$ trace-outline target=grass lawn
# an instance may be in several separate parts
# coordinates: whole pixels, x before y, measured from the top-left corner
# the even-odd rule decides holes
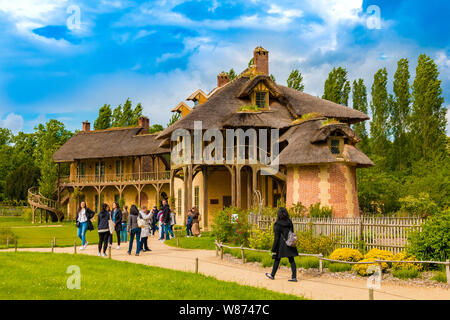
[[[296,296],[283,294],[249,286],[244,286],[231,282],[219,281],[212,277],[196,274],[160,268],[90,256],[80,255],[22,252],[0,252],[1,263],[0,274],[0,299],[93,299],[97,300],[114,299],[167,299],[171,300],[188,299],[209,300],[216,299],[220,300],[243,299],[269,300],[274,299],[302,299]],[[81,289],[67,289],[67,282],[69,275],[66,268],[74,264],[80,268],[81,278]]]
[[[77,236],[77,229],[74,222],[59,222],[44,224],[35,223],[37,224],[26,221],[21,217],[2,217],[0,219],[0,248],[6,248],[6,239],[3,239],[1,232],[6,228],[16,236],[19,248],[28,247],[50,247],[54,237],[56,237],[56,245],[61,247],[66,246],[73,246],[75,240],[77,241],[77,245],[81,245],[81,241]],[[98,234],[96,230],[86,232],[87,241],[92,244],[98,243]],[[10,242],[10,247],[14,247],[14,244]],[[94,227],[96,227],[96,223],[94,221]]]

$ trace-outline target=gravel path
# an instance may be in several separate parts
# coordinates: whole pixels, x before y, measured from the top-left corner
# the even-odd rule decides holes
[[[195,272],[195,258],[199,258],[199,273],[214,277],[220,280],[231,281],[241,284],[265,288],[275,291],[302,296],[312,299],[319,300],[325,299],[330,300],[368,300],[368,290],[366,286],[366,279],[341,279],[326,275],[308,272],[299,272],[298,277],[299,282],[293,283],[287,281],[290,276],[290,270],[286,268],[280,268],[274,281],[267,279],[263,273],[270,272],[270,268],[263,268],[253,263],[243,264],[230,257],[224,257],[224,261],[217,257],[214,250],[197,250],[176,248],[165,245],[155,238],[149,237],[149,245],[152,251],[143,253],[139,256],[127,254],[128,246],[121,246],[120,250],[115,250],[117,244],[113,244],[112,253],[112,259],[184,271]],[[374,300],[421,299],[429,299],[434,300],[443,299],[450,300],[450,290],[438,287],[434,288],[402,285],[389,281],[383,281],[380,290],[374,290]],[[77,253],[93,255],[97,255],[97,245],[89,245],[87,249],[80,251],[77,246]],[[55,253],[73,253],[73,246],[64,248],[55,248]],[[31,248],[27,249],[17,249],[21,251],[29,251],[50,252],[49,248]]]

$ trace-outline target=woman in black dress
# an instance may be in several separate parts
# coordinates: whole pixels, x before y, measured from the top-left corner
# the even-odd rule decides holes
[[[290,263],[292,272],[292,278],[287,281],[297,282],[296,275],[296,266],[294,257],[299,255],[296,247],[289,246],[285,243],[288,238],[289,231],[294,232],[293,224],[289,217],[287,210],[282,206],[278,211],[278,215],[277,220],[274,225],[274,242],[272,248],[272,257],[274,260],[273,268],[271,274],[267,273],[266,272],[266,276],[270,279],[274,280],[275,275],[279,266],[281,258],[287,257]]]

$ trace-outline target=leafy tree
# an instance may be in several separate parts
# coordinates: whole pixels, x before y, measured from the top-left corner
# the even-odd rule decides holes
[[[353,97],[353,108],[366,114],[368,113],[367,89],[362,78],[353,81],[352,95]],[[366,127],[364,122],[353,124],[353,128],[355,132],[361,139],[359,146],[363,152],[369,153],[368,146],[368,135]]]
[[[111,122],[111,127],[120,127],[122,114],[122,105],[120,104],[113,110]]]
[[[143,108],[141,104],[142,103],[138,103],[135,108],[134,107],[132,119],[130,125],[132,126],[136,126],[138,124],[138,120],[141,115],[142,117]]]
[[[173,113],[167,125],[167,127],[171,126],[174,123],[180,119],[181,115],[180,113]]]
[[[234,80],[237,76],[237,75],[234,70],[235,69],[231,68],[228,73],[228,74],[230,81]]]
[[[274,82],[276,82],[276,80],[273,74],[270,74],[270,79]]]
[[[335,68],[330,72],[324,86],[324,93],[322,98],[336,103],[344,105],[348,105],[348,100],[349,94],[351,90],[350,83],[347,79],[347,70],[341,67],[336,68]]]
[[[110,105],[105,104],[104,106],[99,109],[99,113],[98,117],[95,121],[94,124],[94,129],[96,130],[100,130],[107,129],[111,127],[111,120],[112,114],[111,110]]]
[[[27,198],[28,189],[38,185],[38,181],[40,174],[40,169],[33,165],[23,164],[10,172],[6,178],[5,191],[5,195],[8,199],[21,200],[26,200]]]
[[[54,198],[57,175],[57,165],[52,160],[53,153],[73,135],[70,131],[66,130],[64,124],[56,120],[53,119],[48,121],[45,125],[40,124],[35,128],[37,143],[34,153],[34,157],[36,160],[36,165],[39,167],[41,174],[39,181],[40,192],[46,197],[50,198]]]
[[[164,127],[162,125],[158,124],[153,124],[155,125],[150,126],[149,130],[151,134],[165,130],[164,129]]]
[[[121,127],[125,127],[133,125],[133,123],[132,125],[134,115],[133,112],[131,100],[128,98],[123,106],[119,126]]]
[[[371,142],[371,150],[374,154],[387,156],[389,153],[389,143],[388,139],[389,133],[389,113],[390,115],[389,96],[387,90],[387,73],[386,68],[378,70],[374,77],[374,82],[372,86],[372,100],[370,105],[372,113],[372,120],[370,124]]]
[[[293,69],[295,70],[292,70],[287,80],[287,85],[290,89],[291,88],[295,89],[299,91],[304,91],[303,77],[299,70],[297,69]]]
[[[12,134],[11,130],[4,128],[0,128],[0,146],[5,145],[10,143],[12,139]]]
[[[254,65],[254,58],[252,57],[249,62],[248,65],[249,68],[251,66]]]
[[[412,98],[413,102],[412,106],[411,123],[411,152],[412,160],[416,160],[422,158],[430,159],[446,152],[446,135],[445,131],[446,123],[446,109],[443,105],[444,101],[442,94],[441,81],[438,79],[439,73],[437,66],[433,60],[424,54],[418,57],[418,64],[416,70],[416,74],[412,89]]]
[[[391,111],[391,125],[393,137],[393,155],[394,159],[393,168],[401,170],[405,167],[405,161],[407,158],[408,145],[407,133],[409,130],[410,104],[411,98],[409,81],[410,77],[408,59],[400,59],[397,65],[397,69],[394,78],[393,87],[395,98]]]

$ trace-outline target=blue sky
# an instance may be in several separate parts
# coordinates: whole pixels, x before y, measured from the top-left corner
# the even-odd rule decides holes
[[[370,89],[374,73],[381,67],[386,67],[391,81],[399,58],[407,57],[410,61],[410,70],[413,76],[418,55],[425,52],[437,62],[441,75],[446,106],[450,105],[450,40],[449,23],[446,15],[450,9],[450,2],[431,0],[383,1],[339,0],[271,1],[256,0],[236,1],[214,1],[50,0],[0,0],[0,127],[7,127],[15,131],[31,132],[35,125],[52,118],[63,121],[70,130],[80,129],[83,120],[95,121],[99,106],[107,103],[114,107],[130,98],[134,104],[141,102],[151,123],[167,124],[172,108],[198,88],[208,91],[215,87],[217,73],[232,68],[240,72],[245,68],[255,47],[260,45],[269,50],[270,69],[279,83],[284,84],[290,71],[298,67],[303,74],[306,92],[320,96],[328,73],[335,65],[347,68],[351,80],[362,77]],[[380,13],[380,20],[375,20],[376,12]]]

